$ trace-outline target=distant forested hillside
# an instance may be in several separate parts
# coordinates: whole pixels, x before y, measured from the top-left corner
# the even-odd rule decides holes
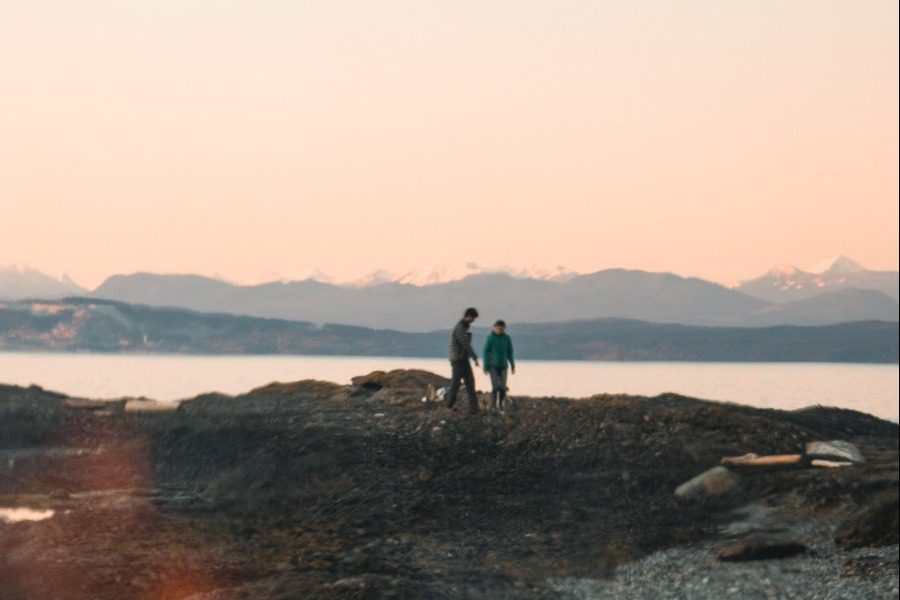
[[[77,298],[56,302],[19,302],[0,304],[0,351],[48,351],[213,354],[299,354],[445,357],[447,348],[448,331],[412,333],[336,325],[319,326],[304,322],[196,312]],[[633,361],[749,361],[898,362],[898,323],[871,321],[812,327],[784,326],[763,328],[705,327],[650,323],[634,320],[604,319],[540,324],[509,324],[519,359],[551,359]],[[476,350],[480,351],[487,329],[474,329]]]

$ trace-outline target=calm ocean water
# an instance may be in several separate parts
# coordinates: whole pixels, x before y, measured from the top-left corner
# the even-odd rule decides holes
[[[521,361],[516,375],[509,379],[513,395],[580,397],[601,393],[625,393],[643,395],[673,392],[700,398],[735,402],[759,407],[792,409],[817,404],[855,409],[897,422],[900,372],[898,365],[872,365],[817,363],[725,363]],[[352,376],[378,369],[417,368],[448,375],[449,363],[439,359],[297,356],[220,356],[0,353],[0,383],[39,386],[73,395],[95,398],[142,396],[163,400],[178,400],[214,390],[234,395],[273,381],[291,381],[308,378],[347,383]],[[487,377],[477,372],[479,388],[489,387]]]

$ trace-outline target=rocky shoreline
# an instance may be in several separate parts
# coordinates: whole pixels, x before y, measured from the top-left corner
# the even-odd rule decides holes
[[[898,426],[858,412],[818,407],[788,413],[667,395],[650,398],[602,395],[587,399],[521,398],[507,415],[468,416],[422,400],[426,389],[447,384],[444,378],[418,370],[363,375],[347,385],[316,381],[272,384],[237,397],[209,394],[185,401],[172,411],[141,398],[102,403],[35,389],[0,385],[0,507],[25,507],[54,513],[44,520],[0,522],[0,581],[4,599],[61,599],[414,598],[718,598],[728,595],[753,598],[897,598]],[[866,462],[829,470],[799,465],[757,468],[728,467],[736,483],[725,491],[681,499],[673,491],[726,456],[803,452],[807,442],[839,439],[856,445]],[[729,544],[800,545],[793,557],[726,563],[717,557]]]

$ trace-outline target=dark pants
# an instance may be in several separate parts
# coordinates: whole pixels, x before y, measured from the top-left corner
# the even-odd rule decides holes
[[[470,362],[467,360],[451,361],[451,382],[449,387],[447,404],[449,408],[455,404],[461,381],[465,383],[470,410],[477,411],[478,407],[478,400],[475,391],[475,387],[474,376]]]
[[[505,402],[507,389],[507,368],[490,368],[489,373],[492,385],[491,400],[491,408],[503,407]]]

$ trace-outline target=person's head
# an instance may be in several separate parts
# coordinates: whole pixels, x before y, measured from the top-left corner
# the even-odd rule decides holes
[[[463,320],[468,323],[472,323],[478,318],[479,314],[476,308],[472,307],[466,309],[464,313]]]
[[[494,332],[499,335],[505,332],[506,325],[505,321],[501,320],[496,320],[493,326]]]

